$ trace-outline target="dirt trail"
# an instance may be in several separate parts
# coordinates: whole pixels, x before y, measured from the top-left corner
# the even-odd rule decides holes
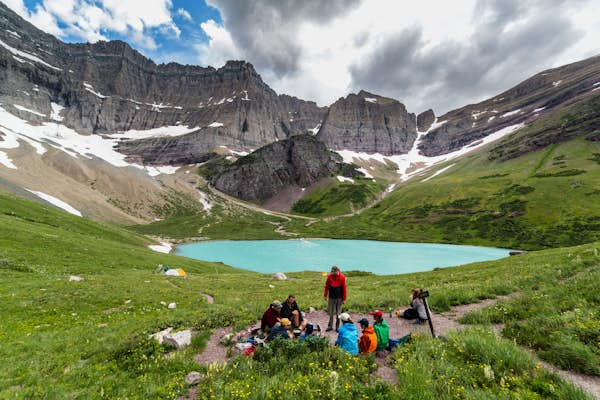
[[[431,319],[437,336],[445,336],[449,331],[463,329],[467,326],[456,321],[469,312],[491,306],[497,302],[512,297],[518,296],[518,292],[507,296],[499,296],[494,299],[486,299],[479,303],[475,303],[453,307],[448,311],[438,314],[432,312]],[[540,360],[530,350],[529,352],[536,360],[543,367],[559,375],[564,379],[581,388],[591,395],[600,400],[600,378],[584,375],[562,370]],[[224,335],[231,332],[231,328],[221,328],[216,330],[209,340],[204,352],[195,356],[194,359],[201,364],[207,364],[227,361],[227,348],[218,342]],[[390,328],[390,338],[399,338],[408,334],[430,335],[430,329],[428,324],[416,324],[411,321],[395,317],[397,309],[383,314]],[[306,314],[306,320],[316,326],[320,326],[322,330],[320,335],[328,337],[333,345],[337,336],[336,330],[325,332],[328,322],[328,314],[324,311],[318,310]],[[397,374],[391,367],[387,358],[375,357],[378,368],[374,374],[376,378],[381,379],[393,385],[397,384]],[[350,313],[352,321],[356,322],[362,318],[372,321],[372,317],[368,314]],[[502,328],[501,326],[492,326],[498,335]],[[260,326],[258,321],[255,327]]]

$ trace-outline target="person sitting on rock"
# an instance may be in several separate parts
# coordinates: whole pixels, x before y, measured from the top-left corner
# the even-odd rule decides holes
[[[358,354],[358,331],[356,327],[351,320],[349,313],[341,313],[338,319],[342,322],[342,326],[339,328],[338,335],[335,345],[339,347],[347,352],[351,354]]]
[[[383,318],[383,314],[380,310],[376,310],[370,313],[374,319],[373,327],[377,338],[377,344],[376,351],[384,351],[387,349],[389,340],[389,326]]]
[[[367,354],[375,352],[377,348],[377,337],[375,333],[374,328],[369,326],[369,322],[365,317],[358,322],[362,329],[363,333],[360,337],[358,343],[358,347],[360,354]]]
[[[291,330],[291,321],[286,318],[282,318],[280,322],[276,323],[272,328],[270,333],[268,336],[266,341],[269,342],[273,340],[278,337],[285,339],[291,339],[296,338]]]
[[[280,314],[282,318],[288,318],[292,323],[293,328],[301,331],[305,329],[306,325],[306,321],[304,321],[302,314],[299,308],[294,294],[290,294],[286,300],[282,305],[282,308]]]
[[[411,307],[401,312],[397,313],[398,316],[402,318],[411,320],[415,319],[417,323],[421,323],[427,321],[427,314],[424,303],[423,299],[421,295],[423,291],[421,288],[416,288],[411,290]]]
[[[261,330],[264,332],[269,332],[273,327],[276,323],[280,322],[280,317],[281,319],[280,313],[282,306],[281,302],[277,300],[274,300],[269,307],[264,313],[261,320]]]

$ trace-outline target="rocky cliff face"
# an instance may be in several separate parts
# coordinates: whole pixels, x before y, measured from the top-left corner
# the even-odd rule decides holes
[[[429,109],[417,115],[417,127],[420,132],[424,132],[428,130],[432,125],[435,121],[435,115],[433,111],[434,110]]]
[[[212,184],[218,189],[232,196],[246,200],[261,202],[275,196],[283,190],[291,186],[300,187],[308,187],[322,178],[328,177],[334,174],[340,169],[342,160],[340,156],[328,150],[324,144],[310,135],[298,135],[263,147],[248,155],[239,159],[230,166],[212,177]]]
[[[411,142],[410,132],[414,122],[401,104],[393,100],[363,93],[361,102],[353,98],[345,104],[336,104],[330,109],[288,95],[278,95],[264,83],[251,64],[241,61],[231,61],[221,68],[185,66],[174,63],[157,65],[121,41],[101,42],[93,44],[66,44],[40,31],[0,3],[0,19],[5,29],[0,30],[0,101],[13,113],[32,122],[44,122],[53,118],[81,133],[104,134],[133,130],[145,130],[161,127],[188,126],[192,132],[185,135],[129,140],[119,143],[118,150],[134,159],[150,164],[195,162],[216,146],[226,146],[232,149],[250,151],[269,143],[299,134],[316,133],[327,118],[328,124],[321,137],[333,148],[390,154],[404,151]],[[377,99],[379,103],[362,104],[367,96]]]
[[[501,94],[477,104],[466,106],[449,112],[438,118],[438,124],[443,123],[423,137],[419,149],[423,155],[434,156],[451,152],[509,126],[522,123],[528,124],[542,115],[558,108],[566,106],[589,96],[597,95],[600,79],[600,55],[582,61],[539,73]]]
[[[411,148],[416,136],[416,122],[415,115],[407,112],[405,106],[393,99],[387,98],[362,91],[357,94],[352,94],[340,99],[330,106],[329,111],[322,126],[318,132],[317,138],[321,140],[330,148],[337,150],[347,149],[367,153],[380,153],[387,155],[406,153]]]

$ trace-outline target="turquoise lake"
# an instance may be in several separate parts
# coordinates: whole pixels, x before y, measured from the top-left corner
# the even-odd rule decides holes
[[[478,261],[494,260],[508,256],[510,250],[506,249],[472,246],[418,243],[387,242],[364,240],[315,240],[301,239],[297,240],[210,241],[194,243],[177,246],[174,254],[201,260],[220,262],[239,268],[264,273],[309,271],[329,271],[332,265],[338,265],[343,271],[356,270],[366,271],[381,275],[398,274],[431,270],[437,267],[455,266]]]

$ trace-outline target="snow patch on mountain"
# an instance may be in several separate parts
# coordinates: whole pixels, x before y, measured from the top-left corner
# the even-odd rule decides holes
[[[387,156],[377,153],[372,154],[355,152],[348,150],[337,151],[342,157],[344,162],[351,163],[355,159],[371,161],[377,161],[381,163],[385,163],[389,161],[396,163],[398,166],[397,172],[400,176],[401,180],[405,181],[424,172],[433,166],[459,157],[499,139],[523,127],[523,123],[509,126],[499,130],[483,138],[466,145],[460,149],[453,152],[433,157],[428,157],[420,154],[418,147],[421,141],[423,136],[437,127],[441,126],[446,121],[438,122],[436,121],[429,130],[424,132],[418,132],[418,136],[409,152],[401,155]]]
[[[6,49],[14,55],[12,56],[17,56],[43,65],[50,68],[58,71],[62,71],[62,69],[49,64],[38,57],[29,53],[22,51],[16,49],[12,47],[0,40],[0,45]],[[21,58],[21,60],[17,59],[17,61],[25,62]]]
[[[109,97],[104,95],[103,95],[100,93],[95,91],[92,85],[84,81],[83,83],[84,89],[98,97],[103,99]]]
[[[4,165],[7,168],[13,169],[17,169],[17,168],[9,157],[6,152],[0,151],[0,164]]]
[[[200,129],[200,127],[191,127],[181,125],[167,126],[155,128],[147,130],[134,130],[122,131],[116,134],[106,135],[111,138],[132,139],[136,140],[141,139],[163,137],[169,137],[185,135]]]
[[[65,202],[55,197],[42,192],[32,190],[25,188],[29,192],[41,198],[51,204],[68,212],[72,214],[80,217],[82,216],[81,212],[76,209]]]
[[[33,110],[27,108],[17,104],[13,104],[13,107],[19,110],[23,111],[36,115],[43,117],[46,117],[46,115]]]

